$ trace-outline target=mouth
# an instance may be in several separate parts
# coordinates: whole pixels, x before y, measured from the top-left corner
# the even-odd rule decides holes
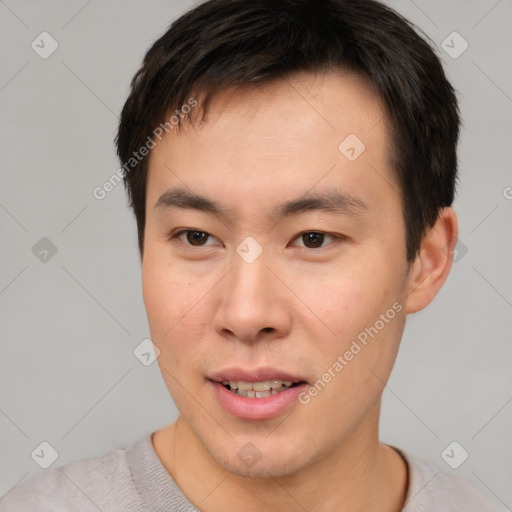
[[[279,370],[275,368],[258,368],[248,371],[237,368],[232,368],[210,375],[207,379],[210,383],[214,398],[224,411],[230,415],[243,420],[266,420],[282,415],[298,404],[298,396],[308,385],[305,379]]]
[[[237,381],[233,381],[223,380],[221,383],[227,390],[239,396],[250,398],[267,398],[305,383],[305,381],[293,382],[294,381],[273,380],[269,380],[257,382]]]

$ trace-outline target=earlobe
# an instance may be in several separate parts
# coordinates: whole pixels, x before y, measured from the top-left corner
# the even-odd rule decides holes
[[[451,268],[453,253],[458,238],[458,225],[456,213],[450,206],[442,209],[435,224],[427,233],[422,241],[420,249],[410,271],[407,284],[406,313],[414,313],[426,307],[431,302],[442,286],[447,278]]]

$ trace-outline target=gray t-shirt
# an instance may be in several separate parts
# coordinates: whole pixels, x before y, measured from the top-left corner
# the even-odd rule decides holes
[[[143,512],[194,512],[198,510],[183,494],[160,461],[153,447],[150,434],[141,438],[134,444],[124,449],[114,449],[97,458],[75,462],[35,475],[11,489],[0,501],[0,512]],[[409,466],[409,486],[406,503],[402,512],[496,512],[505,510],[494,504],[463,480],[440,472],[435,466],[413,458],[400,451]]]

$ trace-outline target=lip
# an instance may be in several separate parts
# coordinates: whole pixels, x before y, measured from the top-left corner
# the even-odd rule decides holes
[[[306,379],[274,368],[263,367],[251,370],[246,370],[239,368],[230,368],[222,370],[211,375],[207,379],[212,388],[216,400],[227,413],[239,419],[246,420],[266,420],[274,418],[286,412],[294,406],[298,405],[298,395],[308,387]],[[225,380],[229,380],[249,382],[260,382],[270,380],[276,380],[289,381],[301,384],[265,398],[251,398],[238,395],[230,391],[221,383]]]
[[[221,406],[226,412],[235,417],[244,420],[267,420],[279,416],[295,405],[298,405],[298,397],[301,392],[305,390],[308,385],[304,383],[264,398],[251,398],[238,395],[230,391],[219,382],[209,381],[213,389],[214,395]]]
[[[262,367],[248,370],[232,367],[221,370],[210,375],[207,378],[212,381],[219,383],[225,380],[241,381],[248,382],[259,382],[273,380],[291,381],[292,383],[296,383],[306,381],[304,377],[288,373],[276,368],[268,367]]]

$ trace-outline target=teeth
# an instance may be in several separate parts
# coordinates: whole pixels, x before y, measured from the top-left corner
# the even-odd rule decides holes
[[[267,381],[263,382],[257,382],[252,384],[252,388],[253,390],[258,392],[269,391],[271,388],[271,383],[270,381]]]
[[[230,391],[241,396],[252,398],[264,398],[285,390],[292,386],[292,381],[271,380],[258,382],[232,381],[224,380],[221,382],[225,386],[229,386]]]

